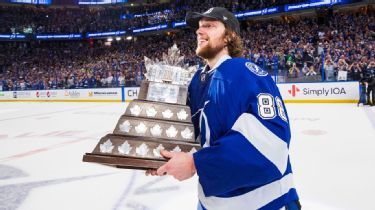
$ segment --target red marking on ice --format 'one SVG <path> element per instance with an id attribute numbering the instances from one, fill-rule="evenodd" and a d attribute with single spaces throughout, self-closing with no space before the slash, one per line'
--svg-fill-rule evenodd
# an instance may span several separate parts
<path id="1" fill-rule="evenodd" d="M 8 159 L 13 159 L 27 156 L 38 153 L 45 151 L 49 150 L 47 149 L 49 148 L 39 148 L 41 149 L 37 149 L 33 150 L 23 153 L 18 154 L 13 156 L 11 156 L 7 158 L 5 158 L 5 160 Z M 2 161 L 1 159 L 0 161 Z"/>
<path id="2" fill-rule="evenodd" d="M 84 137 L 74 140 L 61 143 L 47 147 L 40 148 L 25 152 L 14 155 L 0 159 L 0 162 L 3 162 L 12 160 L 20 158 L 25 157 L 43 152 L 50 151 L 48 150 L 56 149 L 61 147 L 66 146 L 70 144 L 77 143 L 88 139 L 92 139 L 92 137 Z"/>
<path id="3" fill-rule="evenodd" d="M 5 134 L 6 135 L 0 135 L 0 141 L 1 139 L 5 139 L 9 136 Z"/>
<path id="4" fill-rule="evenodd" d="M 54 132 L 50 132 L 45 134 L 39 135 L 43 137 L 58 135 L 58 133 L 62 132 L 60 131 L 52 131 Z"/>
<path id="5" fill-rule="evenodd" d="M 81 133 L 84 131 L 64 131 L 60 133 L 55 136 L 61 136 L 66 137 L 75 136 L 73 135 Z"/>
<path id="6" fill-rule="evenodd" d="M 74 137 L 75 135 L 83 133 L 85 131 L 78 131 L 80 130 L 73 131 L 75 130 L 70 131 L 66 131 L 58 130 L 59 131 L 54 131 L 47 133 L 41 134 L 37 134 L 33 132 L 29 132 L 23 133 L 14 137 L 14 138 L 18 138 L 41 137 L 49 137 L 53 136 L 60 137 Z"/>
<path id="7" fill-rule="evenodd" d="M 26 137 L 30 137 L 30 134 L 32 134 L 32 132 L 26 132 L 28 133 L 24 133 L 14 137 L 17 138 L 21 138 Z"/>

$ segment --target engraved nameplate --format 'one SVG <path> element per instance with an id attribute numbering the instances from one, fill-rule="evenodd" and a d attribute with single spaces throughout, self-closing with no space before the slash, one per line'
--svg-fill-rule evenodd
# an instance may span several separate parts
<path id="1" fill-rule="evenodd" d="M 171 103 L 177 103 L 178 98 L 179 94 L 179 86 L 175 85 L 160 83 L 150 83 L 148 88 L 147 97 L 146 99 L 148 100 L 160 102 Z"/>

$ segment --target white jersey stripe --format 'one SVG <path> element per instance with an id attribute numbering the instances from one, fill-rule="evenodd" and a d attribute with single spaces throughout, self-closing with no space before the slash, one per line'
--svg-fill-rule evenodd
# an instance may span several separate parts
<path id="1" fill-rule="evenodd" d="M 243 113 L 237 120 L 231 129 L 240 133 L 261 153 L 277 167 L 282 175 L 286 171 L 288 160 L 288 150 L 287 143 L 285 142 L 268 129 L 253 115 L 248 113 Z"/>
<path id="2" fill-rule="evenodd" d="M 230 209 L 241 210 L 258 209 L 268 204 L 274 200 L 289 192 L 290 189 L 294 188 L 292 173 L 290 173 L 278 180 L 258 188 L 245 194 L 233 197 L 224 198 L 212 196 L 208 197 L 205 197 L 204 193 L 200 184 L 199 183 L 198 189 L 198 193 L 199 199 L 203 206 L 208 210 L 228 210 Z"/>

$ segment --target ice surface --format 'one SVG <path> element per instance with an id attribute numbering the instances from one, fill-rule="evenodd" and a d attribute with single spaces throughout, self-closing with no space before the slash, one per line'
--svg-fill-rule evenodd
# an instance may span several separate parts
<path id="1" fill-rule="evenodd" d="M 79 209 L 102 210 L 130 210 L 134 209 L 151 210 L 196 210 L 197 200 L 197 177 L 181 182 L 175 180 L 170 177 L 146 177 L 142 171 L 118 169 L 91 163 L 82 163 L 82 155 L 86 152 L 91 152 L 101 136 L 113 131 L 119 116 L 124 113 L 126 104 L 121 103 L 0 103 L 0 209 L 41 210 L 72 210 Z M 357 107 L 353 104 L 287 104 L 292 131 L 292 139 L 290 156 L 294 172 L 294 181 L 301 198 L 301 202 L 305 210 L 356 209 L 374 209 L 373 203 L 375 184 L 375 108 L 365 107 Z"/>

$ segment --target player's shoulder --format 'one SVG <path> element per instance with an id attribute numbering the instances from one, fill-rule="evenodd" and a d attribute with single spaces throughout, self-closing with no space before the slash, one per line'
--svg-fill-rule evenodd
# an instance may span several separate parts
<path id="1" fill-rule="evenodd" d="M 196 72 L 194 74 L 191 80 L 191 82 L 196 82 L 194 81 L 198 80 L 199 76 L 203 70 L 204 67 L 199 67 L 201 68 L 198 68 Z"/>
<path id="2" fill-rule="evenodd" d="M 264 77 L 268 75 L 268 72 L 264 70 L 260 67 L 251 61 L 244 58 L 231 58 L 222 63 L 218 69 L 219 73 L 221 73 L 217 76 L 229 79 L 230 78 L 234 79 L 237 78 L 244 78 L 255 79 L 258 77 Z"/>

